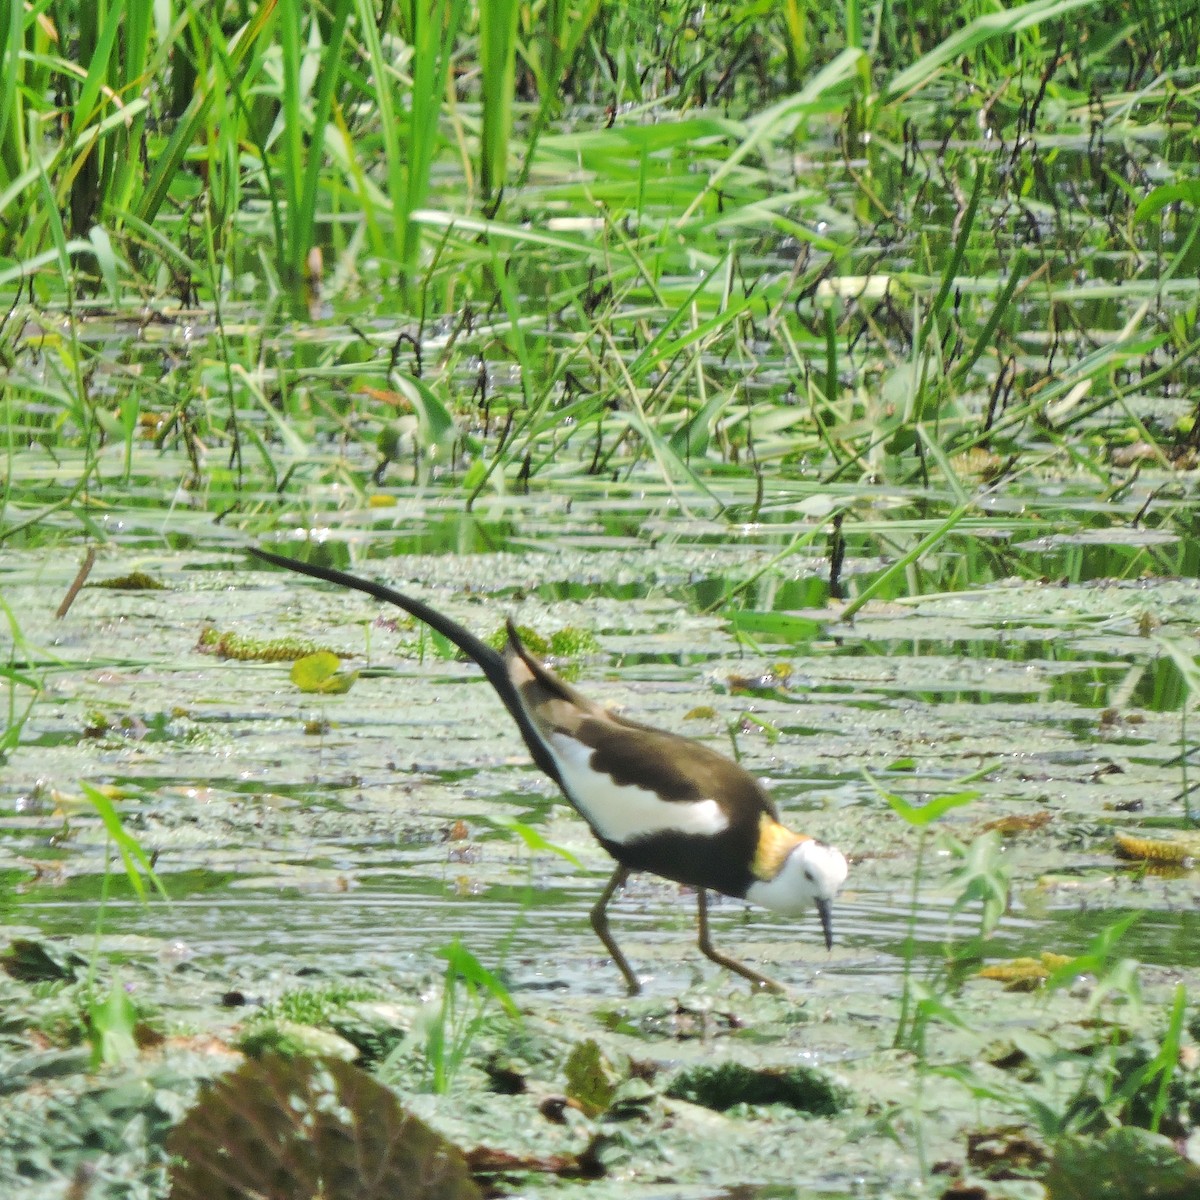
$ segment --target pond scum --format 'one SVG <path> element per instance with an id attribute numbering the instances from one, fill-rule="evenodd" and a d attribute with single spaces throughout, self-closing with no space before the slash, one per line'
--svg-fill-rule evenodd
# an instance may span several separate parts
<path id="1" fill-rule="evenodd" d="M 1189 715 L 1199 681 L 1200 544 L 1197 540 L 1200 8 L 1193 0 L 1045 0 L 1008 4 L 499 0 L 0 3 L 0 548 L 6 717 L 1 739 L 0 1193 L 43 1197 L 465 1196 L 585 1189 L 590 1197 L 806 1196 L 1191 1197 L 1200 1194 L 1200 921 Z M 790 983 L 786 997 L 751 995 L 673 955 L 691 898 L 634 880 L 618 914 L 654 969 L 643 999 L 610 996 L 588 938 L 586 898 L 604 864 L 537 783 L 447 647 L 371 608 L 260 575 L 241 554 L 254 541 L 425 593 L 481 633 L 513 613 L 588 689 L 720 747 L 772 784 L 781 806 L 853 852 L 852 885 L 832 957 L 808 958 L 787 926 L 725 909 L 721 938 Z"/>

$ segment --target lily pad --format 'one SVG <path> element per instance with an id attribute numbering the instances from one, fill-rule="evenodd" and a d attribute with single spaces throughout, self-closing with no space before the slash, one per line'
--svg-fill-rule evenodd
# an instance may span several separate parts
<path id="1" fill-rule="evenodd" d="M 343 694 L 349 691 L 358 677 L 357 672 L 339 673 L 340 658 L 326 649 L 297 659 L 293 664 L 290 673 L 291 680 L 302 692 L 325 694 Z"/>

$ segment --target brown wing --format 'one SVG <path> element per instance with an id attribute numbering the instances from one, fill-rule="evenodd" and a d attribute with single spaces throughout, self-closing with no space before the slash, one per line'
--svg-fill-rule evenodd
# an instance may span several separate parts
<path id="1" fill-rule="evenodd" d="M 761 784 L 735 762 L 701 743 L 612 714 L 559 678 L 525 648 L 510 620 L 505 657 L 509 675 L 531 720 L 545 737 L 557 732 L 575 739 L 593 751 L 589 765 L 595 771 L 610 776 L 617 785 L 634 785 L 655 791 L 665 800 L 687 803 L 713 798 L 729 813 L 757 828 L 760 814 L 776 817 L 775 805 Z"/>

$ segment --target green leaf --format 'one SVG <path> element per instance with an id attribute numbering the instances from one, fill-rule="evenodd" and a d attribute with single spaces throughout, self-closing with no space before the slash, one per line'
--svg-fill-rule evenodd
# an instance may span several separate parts
<path id="1" fill-rule="evenodd" d="M 958 1008 L 947 1003 L 939 996 L 918 982 L 914 987 L 914 995 L 917 1001 L 917 1011 L 916 1020 L 918 1024 L 927 1026 L 936 1021 L 940 1021 L 950 1027 L 965 1030 L 970 1028 Z"/>
<path id="2" fill-rule="evenodd" d="M 771 723 L 747 711 L 743 711 L 738 721 L 734 725 L 734 733 L 747 724 L 756 726 L 765 737 L 768 745 L 775 745 L 779 737 L 779 729 Z"/>
<path id="3" fill-rule="evenodd" d="M 1183 679 L 1190 696 L 1200 696 L 1200 667 L 1195 659 L 1200 646 L 1194 639 L 1178 639 L 1159 636 L 1155 636 L 1153 640 L 1169 655 Z"/>
<path id="4" fill-rule="evenodd" d="M 934 530 L 923 538 L 910 550 L 894 562 L 848 604 L 841 613 L 841 621 L 848 622 L 872 598 L 887 587 L 894 578 L 907 572 L 910 567 L 927 553 L 931 552 L 954 528 L 964 518 L 971 507 L 969 503 L 961 503 Z"/>
<path id="5" fill-rule="evenodd" d="M 934 79 L 943 67 L 960 59 L 994 38 L 1010 36 L 1039 23 L 1058 20 L 1081 8 L 1093 7 L 1097 0 L 1033 0 L 978 17 L 940 42 L 929 52 L 897 74 L 882 88 L 882 97 L 886 102 L 923 87 Z"/>
<path id="6" fill-rule="evenodd" d="M 358 676 L 357 672 L 339 673 L 340 658 L 331 651 L 322 650 L 295 660 L 290 671 L 290 679 L 304 693 L 331 694 L 343 694 L 349 691 Z"/>
<path id="7" fill-rule="evenodd" d="M 585 1115 L 595 1118 L 609 1109 L 616 1091 L 617 1081 L 611 1066 L 606 1060 L 594 1039 L 590 1038 L 576 1044 L 568 1058 L 564 1068 L 567 1095 L 578 1103 Z"/>
<path id="8" fill-rule="evenodd" d="M 711 431 L 717 419 L 734 398 L 734 392 L 717 390 L 701 409 L 693 415 L 669 437 L 668 443 L 672 451 L 681 458 L 702 457 L 707 453 Z"/>
<path id="9" fill-rule="evenodd" d="M 1057 1142 L 1054 1158 L 1044 1182 L 1048 1200 L 1169 1200 L 1190 1200 L 1200 1194 L 1200 1166 L 1184 1157 L 1169 1138 L 1136 1127 L 1122 1127 L 1109 1130 L 1100 1137 L 1066 1137 Z"/>
<path id="10" fill-rule="evenodd" d="M 397 389 L 411 404 L 418 421 L 417 436 L 422 449 L 433 456 L 450 450 L 458 436 L 458 431 L 451 414 L 425 383 L 409 375 L 396 375 L 394 381 Z"/>
<path id="11" fill-rule="evenodd" d="M 1184 203 L 1200 207 L 1200 181 L 1188 180 L 1160 186 L 1151 190 L 1137 206 L 1134 213 L 1134 219 L 1139 222 L 1148 220 L 1156 216 L 1164 208 L 1173 203 Z"/>
<path id="12" fill-rule="evenodd" d="M 121 1064 L 137 1056 L 137 1047 L 134 1033 L 137 1022 L 136 1011 L 122 984 L 115 979 L 107 996 L 90 1004 L 88 1009 L 89 1029 L 88 1037 L 92 1047 L 92 1070 L 101 1066 Z"/>
<path id="13" fill-rule="evenodd" d="M 110 300 L 116 306 L 121 300 L 117 259 L 109 234 L 103 227 L 96 225 L 89 231 L 88 239 L 92 246 L 96 261 L 107 288 Z"/>
<path id="14" fill-rule="evenodd" d="M 519 1018 L 520 1014 L 506 987 L 460 942 L 456 940 L 434 951 L 436 955 L 448 963 L 448 971 L 489 995 L 498 1002 L 511 1017 Z"/>
<path id="15" fill-rule="evenodd" d="M 116 845 L 121 855 L 127 876 L 139 899 L 145 902 L 146 896 L 142 875 L 146 876 L 164 899 L 171 899 L 154 870 L 149 858 L 138 841 L 127 832 L 109 797 L 102 791 L 85 782 L 81 782 L 81 790 L 101 818 L 109 837 Z"/>
<path id="16" fill-rule="evenodd" d="M 727 609 L 722 615 L 731 622 L 735 633 L 750 633 L 785 642 L 808 642 L 817 637 L 823 628 L 822 623 L 814 619 L 783 612 Z"/>
<path id="17" fill-rule="evenodd" d="M 973 802 L 979 795 L 979 791 L 969 791 L 950 794 L 936 797 L 922 805 L 911 805 L 900 797 L 881 790 L 883 797 L 892 809 L 910 825 L 919 828 L 926 827 L 953 809 Z"/>
<path id="18" fill-rule="evenodd" d="M 951 915 L 959 913 L 971 902 L 978 902 L 982 908 L 980 933 L 984 936 L 990 935 L 995 929 L 1008 906 L 1011 872 L 1003 859 L 1000 835 L 994 830 L 981 835 L 965 846 L 948 837 L 953 852 L 963 861 L 951 884 L 960 892 L 951 907 Z"/>
<path id="19" fill-rule="evenodd" d="M 504 817 L 493 817 L 489 819 L 495 827 L 505 829 L 517 835 L 530 850 L 550 852 L 561 857 L 579 869 L 583 869 L 583 865 L 573 853 L 564 847 L 550 841 L 535 828 L 514 818 Z"/>
<path id="20" fill-rule="evenodd" d="M 1120 943 L 1128 929 L 1144 915 L 1140 909 L 1125 914 L 1107 926 L 1094 938 L 1085 952 L 1054 970 L 1048 977 L 1045 984 L 1047 990 L 1070 986 L 1081 974 L 1092 974 L 1099 978 L 1109 975 L 1119 964 L 1116 959 Z"/>

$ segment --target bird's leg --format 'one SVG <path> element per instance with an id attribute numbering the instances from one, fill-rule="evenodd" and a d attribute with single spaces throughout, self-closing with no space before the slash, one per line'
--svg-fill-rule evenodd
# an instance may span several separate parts
<path id="1" fill-rule="evenodd" d="M 625 866 L 618 866 L 590 913 L 591 924 L 595 932 L 606 948 L 626 981 L 629 996 L 640 992 L 641 986 L 609 930 L 606 912 L 607 906 L 616 891 L 624 885 L 630 872 Z"/>
<path id="2" fill-rule="evenodd" d="M 698 893 L 698 922 L 699 930 L 698 945 L 703 954 L 714 962 L 747 979 L 756 987 L 779 993 L 785 993 L 786 989 L 777 982 L 753 970 L 742 963 L 716 950 L 712 944 L 709 931 L 707 908 L 707 892 L 701 888 Z"/>

